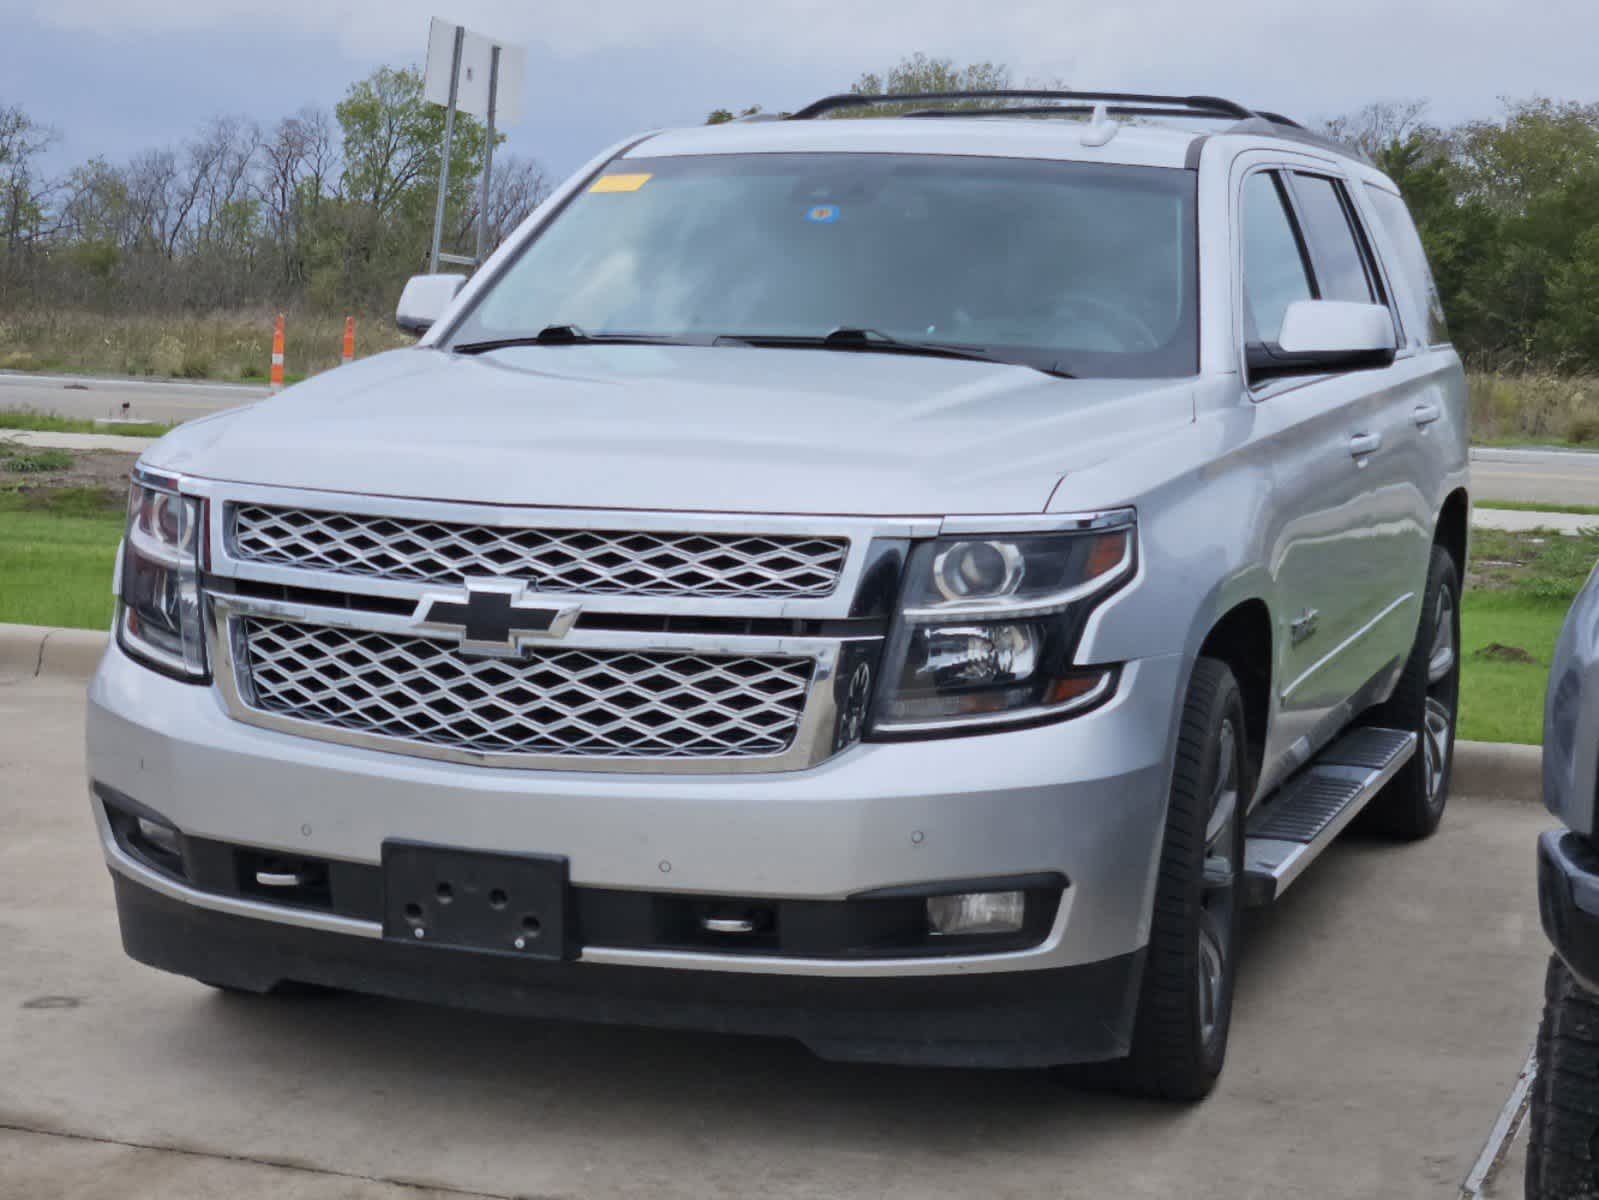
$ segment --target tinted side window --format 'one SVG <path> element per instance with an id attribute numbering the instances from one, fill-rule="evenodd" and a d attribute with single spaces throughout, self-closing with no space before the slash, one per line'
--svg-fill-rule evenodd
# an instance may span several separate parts
<path id="1" fill-rule="evenodd" d="M 1376 299 L 1363 255 L 1337 184 L 1329 178 L 1295 173 L 1294 190 L 1315 264 L 1321 299 L 1370 303 Z"/>
<path id="2" fill-rule="evenodd" d="M 1244 292 L 1248 322 L 1247 341 L 1276 343 L 1289 304 L 1313 298 L 1312 287 L 1300 241 L 1274 174 L 1262 172 L 1249 176 L 1244 183 L 1241 219 Z"/>
<path id="3" fill-rule="evenodd" d="M 1432 345 L 1447 344 L 1449 336 L 1441 299 L 1418 232 L 1404 202 L 1398 195 L 1368 183 L 1367 193 L 1399 256 L 1399 262 L 1388 264 L 1403 276 L 1411 299 L 1406 314 L 1409 329 L 1427 329 L 1427 340 Z"/>

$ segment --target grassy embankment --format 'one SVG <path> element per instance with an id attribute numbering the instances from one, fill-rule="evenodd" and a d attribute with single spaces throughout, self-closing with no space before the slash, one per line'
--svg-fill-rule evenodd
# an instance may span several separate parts
<path id="1" fill-rule="evenodd" d="M 1476 445 L 1550 445 L 1599 449 L 1599 376 L 1563 376 L 1546 373 L 1473 373 L 1469 375 L 1471 441 Z"/>
<path id="2" fill-rule="evenodd" d="M 116 547 L 123 529 L 124 497 L 105 488 L 66 488 L 34 491 L 7 484 L 11 474 L 0 461 L 0 622 L 104 629 L 109 626 L 113 605 L 110 589 Z"/>
<path id="3" fill-rule="evenodd" d="M 265 383 L 270 361 L 274 312 L 263 310 L 186 315 L 103 314 L 69 311 L 0 313 L 0 369 Z M 342 317 L 290 312 L 286 319 L 285 352 L 286 380 L 292 382 L 340 364 L 344 323 Z M 396 329 L 389 316 L 357 315 L 356 352 L 359 357 L 414 343 L 414 339 Z"/>

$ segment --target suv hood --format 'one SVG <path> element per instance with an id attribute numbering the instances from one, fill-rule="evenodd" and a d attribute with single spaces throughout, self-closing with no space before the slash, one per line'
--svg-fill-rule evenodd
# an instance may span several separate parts
<path id="1" fill-rule="evenodd" d="M 817 514 L 1027 513 L 1043 511 L 1062 475 L 1193 423 L 1192 381 L 1062 380 L 1022 367 L 863 352 L 732 347 L 538 346 L 464 357 L 422 347 L 395 351 L 325 373 L 274 398 L 181 426 L 145 454 L 148 465 L 218 480 L 357 493 L 516 505 Z"/>

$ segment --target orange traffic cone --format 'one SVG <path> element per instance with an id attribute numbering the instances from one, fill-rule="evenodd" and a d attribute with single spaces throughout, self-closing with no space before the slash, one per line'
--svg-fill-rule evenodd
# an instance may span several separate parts
<path id="1" fill-rule="evenodd" d="M 341 364 L 347 364 L 353 361 L 355 353 L 355 317 L 347 316 L 345 322 L 341 360 Z"/>
<path id="2" fill-rule="evenodd" d="M 280 391 L 283 387 L 284 357 L 284 315 L 280 312 L 276 318 L 273 337 L 270 372 L 270 383 L 272 392 Z"/>

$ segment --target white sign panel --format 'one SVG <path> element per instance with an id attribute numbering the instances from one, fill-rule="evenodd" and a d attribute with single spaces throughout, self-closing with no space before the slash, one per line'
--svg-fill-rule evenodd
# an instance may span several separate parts
<path id="1" fill-rule="evenodd" d="M 501 49 L 499 66 L 496 108 L 496 126 L 512 124 L 520 118 L 525 68 L 525 48 L 511 46 L 466 29 L 463 39 L 456 107 L 461 112 L 482 118 L 488 114 L 492 50 L 497 44 Z M 457 25 L 437 18 L 431 18 L 424 81 L 424 99 L 440 106 L 448 106 L 452 63 Z"/>

